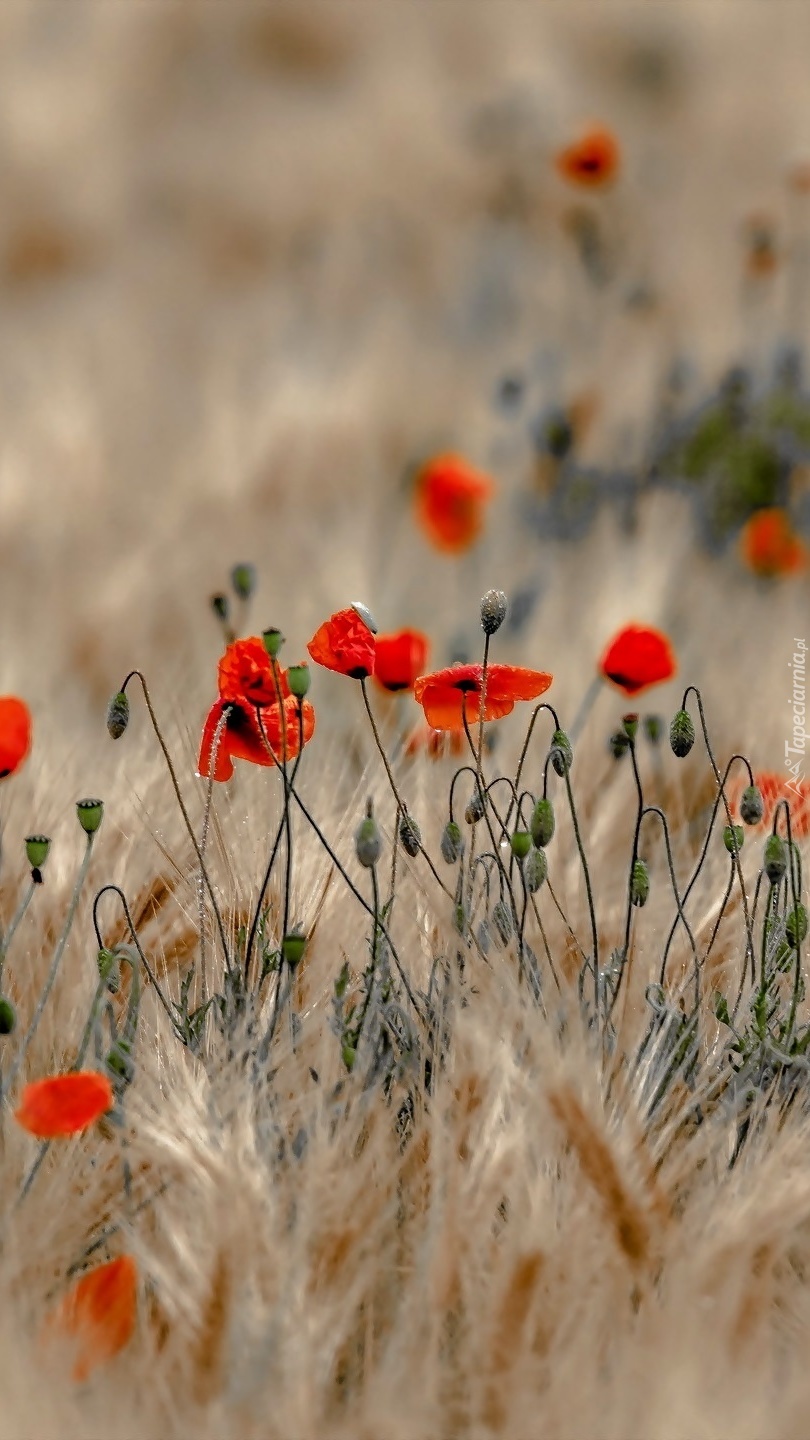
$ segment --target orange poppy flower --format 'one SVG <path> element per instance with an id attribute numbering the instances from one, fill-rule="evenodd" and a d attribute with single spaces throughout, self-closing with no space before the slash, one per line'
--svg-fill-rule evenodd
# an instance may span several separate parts
<path id="1" fill-rule="evenodd" d="M 406 629 L 395 634 L 377 636 L 374 677 L 380 686 L 390 691 L 411 690 L 416 679 L 425 671 L 429 649 L 429 641 L 421 631 Z"/>
<path id="2" fill-rule="evenodd" d="M 218 667 L 218 685 L 220 699 L 243 704 L 261 705 L 278 704 L 279 692 L 284 699 L 290 693 L 283 669 L 269 655 L 260 637 L 251 637 L 234 642 L 227 647 Z"/>
<path id="3" fill-rule="evenodd" d="M 675 675 L 677 666 L 670 642 L 666 635 L 651 627 L 632 624 L 627 626 L 616 635 L 604 651 L 598 667 L 603 676 L 627 695 L 634 696 L 654 685 L 668 680 Z"/>
<path id="4" fill-rule="evenodd" d="M 365 678 L 373 673 L 375 666 L 376 637 L 353 606 L 334 614 L 320 626 L 308 644 L 307 649 L 312 659 L 322 666 L 353 678 Z"/>
<path id="5" fill-rule="evenodd" d="M 423 707 L 428 724 L 437 730 L 457 730 L 463 727 L 465 713 L 469 725 L 476 722 L 480 714 L 482 684 L 484 688 L 483 719 L 487 721 L 503 717 L 512 711 L 517 701 L 535 699 L 549 687 L 553 678 L 550 674 L 504 664 L 492 664 L 487 667 L 485 684 L 482 664 L 457 664 L 443 670 L 417 679 L 414 686 L 414 697 Z"/>
<path id="6" fill-rule="evenodd" d="M 789 804 L 792 839 L 804 839 L 810 834 L 810 780 L 804 779 L 789 782 L 785 776 L 772 772 L 754 773 L 754 782 L 762 794 L 764 810 L 763 817 L 756 829 L 771 829 L 774 810 L 778 801 L 785 800 Z M 743 790 L 747 785 L 747 779 L 739 778 L 735 787 L 732 800 L 732 810 L 737 807 Z M 780 833 L 785 834 L 783 822 L 780 822 Z"/>
<path id="7" fill-rule="evenodd" d="M 80 1071 L 61 1075 L 47 1077 L 25 1086 L 18 1109 L 14 1112 L 16 1121 L 30 1133 L 41 1139 L 53 1139 L 79 1133 L 87 1129 L 103 1114 L 112 1108 L 114 1101 L 112 1086 L 108 1078 L 100 1073 L 91 1071 Z"/>
<path id="8" fill-rule="evenodd" d="M 591 188 L 607 186 L 616 178 L 620 163 L 620 149 L 616 138 L 606 127 L 596 125 L 589 129 L 575 142 L 561 150 L 555 157 L 555 166 L 562 178 L 575 185 Z"/>
<path id="9" fill-rule="evenodd" d="M 0 780 L 13 774 L 23 762 L 29 752 L 31 741 L 31 717 L 27 705 L 19 698 L 12 696 L 2 696 L 0 700 Z"/>
<path id="10" fill-rule="evenodd" d="M 73 1341 L 76 1352 L 72 1373 L 75 1382 L 84 1382 L 95 1368 L 112 1358 L 126 1346 L 134 1333 L 137 1310 L 137 1267 L 132 1255 L 123 1255 L 82 1275 L 72 1287 L 46 1322 L 44 1333 L 46 1339 L 65 1338 Z"/>
<path id="11" fill-rule="evenodd" d="M 439 550 L 448 553 L 459 553 L 469 548 L 478 537 L 483 527 L 484 506 L 492 497 L 496 485 L 490 477 L 476 470 L 460 455 L 449 453 L 436 456 L 421 468 L 416 480 L 415 501 L 417 519 L 428 539 Z"/>
<path id="12" fill-rule="evenodd" d="M 745 524 L 741 536 L 741 552 L 746 563 L 756 574 L 767 577 L 774 577 L 793 573 L 804 567 L 807 557 L 806 549 L 800 538 L 793 532 L 787 513 L 779 507 L 768 507 L 756 511 Z"/>
<path id="13" fill-rule="evenodd" d="M 313 736 L 315 725 L 314 707 L 306 700 L 301 701 L 301 722 L 299 726 L 298 701 L 289 694 L 283 701 L 284 723 L 281 718 L 282 708 L 275 704 L 250 707 L 220 698 L 212 706 L 205 721 L 197 768 L 200 776 L 220 781 L 230 780 L 234 772 L 233 759 L 242 759 L 258 765 L 271 766 L 279 759 L 293 760 L 299 754 L 299 737 L 305 745 Z M 224 714 L 225 721 L 213 756 L 215 736 Z"/>

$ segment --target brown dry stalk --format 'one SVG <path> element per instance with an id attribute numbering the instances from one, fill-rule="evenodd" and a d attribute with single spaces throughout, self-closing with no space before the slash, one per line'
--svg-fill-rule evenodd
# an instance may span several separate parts
<path id="1" fill-rule="evenodd" d="M 506 1409 L 502 1397 L 504 1384 L 518 1357 L 521 1342 L 539 1278 L 544 1269 L 545 1257 L 541 1251 L 534 1250 L 519 1258 L 513 1268 L 496 1313 L 490 1345 L 490 1374 L 484 1398 L 484 1423 L 496 1431 L 502 1429 L 506 1418 Z"/>
<path id="2" fill-rule="evenodd" d="M 193 1360 L 198 1400 L 203 1404 L 210 1402 L 221 1389 L 232 1292 L 232 1274 L 225 1246 L 219 1246 L 207 1299 L 202 1311 L 199 1337 L 195 1347 Z"/>

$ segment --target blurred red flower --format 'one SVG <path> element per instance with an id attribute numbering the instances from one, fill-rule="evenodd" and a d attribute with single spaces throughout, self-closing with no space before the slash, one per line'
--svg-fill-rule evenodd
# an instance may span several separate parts
<path id="1" fill-rule="evenodd" d="M 412 690 L 415 680 L 425 671 L 429 649 L 429 639 L 420 631 L 406 629 L 394 634 L 377 636 L 374 677 L 380 686 L 390 691 Z"/>
<path id="2" fill-rule="evenodd" d="M 802 541 L 793 531 L 787 513 L 779 507 L 769 507 L 758 510 L 749 518 L 741 534 L 741 552 L 746 563 L 758 576 L 773 577 L 794 573 L 805 566 L 807 558 L 807 551 Z"/>
<path id="3" fill-rule="evenodd" d="M 124 1348 L 134 1333 L 137 1310 L 137 1267 L 132 1255 L 123 1255 L 84 1274 L 78 1279 L 46 1321 L 43 1339 L 48 1340 L 63 1338 L 73 1340 L 76 1353 L 72 1373 L 75 1382 L 84 1382 L 95 1368 L 112 1358 Z"/>
<path id="4" fill-rule="evenodd" d="M 320 626 L 308 644 L 307 649 L 312 659 L 322 666 L 353 678 L 364 678 L 374 673 L 376 641 L 374 634 L 353 606 L 334 614 Z"/>
<path id="5" fill-rule="evenodd" d="M 442 552 L 459 553 L 469 548 L 478 537 L 483 527 L 484 507 L 494 494 L 495 484 L 490 477 L 476 470 L 459 454 L 447 453 L 436 456 L 423 466 L 416 479 L 415 502 L 417 520 L 430 542 Z"/>
<path id="6" fill-rule="evenodd" d="M 479 719 L 482 689 L 484 685 L 483 719 L 488 721 L 500 718 L 511 712 L 517 701 L 535 699 L 549 687 L 553 678 L 550 674 L 504 664 L 492 664 L 487 667 L 485 683 L 482 664 L 459 664 L 417 679 L 414 688 L 415 698 L 423 707 L 428 724 L 437 730 L 457 730 L 463 726 L 465 713 L 469 725 Z"/>
<path id="7" fill-rule="evenodd" d="M 29 752 L 31 741 L 31 717 L 27 705 L 19 698 L 12 696 L 2 696 L 0 700 L 0 780 L 13 774 L 21 765 Z"/>
<path id="8" fill-rule="evenodd" d="M 555 158 L 555 166 L 562 178 L 575 185 L 592 188 L 607 186 L 617 177 L 620 163 L 620 148 L 614 135 L 605 126 L 597 125 L 587 130 L 577 141 L 559 151 Z"/>
<path id="9" fill-rule="evenodd" d="M 53 1139 L 83 1132 L 113 1106 L 114 1098 L 111 1083 L 106 1076 L 94 1071 L 79 1071 L 61 1075 L 47 1077 L 26 1085 L 22 1093 L 21 1102 L 14 1114 L 18 1123 L 31 1134 L 43 1139 Z"/>
<path id="10" fill-rule="evenodd" d="M 285 699 L 290 693 L 284 673 L 278 662 L 270 657 L 260 636 L 234 641 L 227 647 L 218 667 L 218 685 L 220 699 L 241 704 L 265 705 L 278 703 L 279 694 Z"/>
<path id="11" fill-rule="evenodd" d="M 666 635 L 654 628 L 631 623 L 623 629 L 610 641 L 599 662 L 599 669 L 602 675 L 626 694 L 633 696 L 654 685 L 668 680 L 675 675 L 677 666 L 670 642 Z"/>

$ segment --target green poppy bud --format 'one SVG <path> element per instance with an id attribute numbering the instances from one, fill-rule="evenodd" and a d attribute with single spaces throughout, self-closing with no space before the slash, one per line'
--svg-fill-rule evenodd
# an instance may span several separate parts
<path id="1" fill-rule="evenodd" d="M 463 853 L 464 843 L 459 826 L 454 821 L 449 821 L 442 834 L 440 845 L 442 856 L 446 863 L 450 865 L 457 863 Z"/>
<path id="2" fill-rule="evenodd" d="M 250 599 L 256 587 L 256 570 L 253 564 L 245 562 L 237 564 L 231 569 L 231 583 L 235 593 L 240 600 L 245 601 Z"/>
<path id="3" fill-rule="evenodd" d="M 635 712 L 625 714 L 622 718 L 622 725 L 625 735 L 631 740 L 635 739 L 638 729 L 639 715 Z"/>
<path id="4" fill-rule="evenodd" d="M 644 716 L 643 723 L 644 731 L 648 739 L 653 745 L 657 745 L 660 741 L 664 727 L 664 722 L 661 716 L 656 714 L 648 714 Z"/>
<path id="5" fill-rule="evenodd" d="M 513 833 L 510 840 L 511 849 L 513 854 L 519 861 L 523 861 L 529 853 L 532 843 L 530 832 L 520 830 Z"/>
<path id="6" fill-rule="evenodd" d="M 786 916 L 785 923 L 786 935 L 790 945 L 794 948 L 806 938 L 808 929 L 808 918 L 807 911 L 804 905 L 798 902 L 791 907 Z"/>
<path id="7" fill-rule="evenodd" d="M 366 868 L 371 868 L 376 864 L 380 857 L 382 846 L 380 833 L 372 812 L 372 801 L 368 800 L 366 818 L 360 823 L 355 833 L 355 848 L 358 861 Z"/>
<path id="8" fill-rule="evenodd" d="M 548 863 L 545 849 L 532 848 L 523 866 L 523 880 L 527 890 L 531 893 L 535 893 L 542 885 L 548 873 Z"/>
<path id="9" fill-rule="evenodd" d="M 631 885 L 631 903 L 636 906 L 641 907 L 646 904 L 649 894 L 649 874 L 647 866 L 643 860 L 639 859 L 634 863 Z"/>
<path id="10" fill-rule="evenodd" d="M 776 884 L 784 877 L 787 867 L 787 853 L 785 843 L 779 835 L 771 833 L 765 844 L 763 865 L 766 874 L 771 884 Z"/>
<path id="11" fill-rule="evenodd" d="M 563 777 L 570 771 L 573 758 L 573 752 L 571 742 L 567 734 L 562 729 L 556 729 L 552 736 L 550 753 L 552 766 L 559 777 Z"/>
<path id="12" fill-rule="evenodd" d="M 419 825 L 413 817 L 408 814 L 403 814 L 400 819 L 399 828 L 399 839 L 405 852 L 412 858 L 418 855 L 421 847 L 421 833 Z"/>
<path id="13" fill-rule="evenodd" d="M 47 860 L 51 844 L 51 838 L 41 835 L 26 837 L 25 843 L 27 860 L 32 869 L 41 869 Z"/>
<path id="14" fill-rule="evenodd" d="M 467 911 L 464 904 L 460 903 L 454 906 L 453 917 L 453 921 L 454 927 L 460 935 L 464 934 L 467 923 Z"/>
<path id="15" fill-rule="evenodd" d="M 616 760 L 620 760 L 628 751 L 630 747 L 630 740 L 625 732 L 623 730 L 614 732 L 609 738 L 609 747 L 611 752 Z"/>
<path id="16" fill-rule="evenodd" d="M 686 710 L 681 709 L 675 714 L 670 727 L 670 745 L 673 752 L 678 758 L 684 758 L 692 749 L 695 739 L 695 732 L 694 725 L 690 716 Z"/>
<path id="17" fill-rule="evenodd" d="M 742 826 L 736 825 L 724 827 L 723 834 L 723 842 L 728 852 L 733 854 L 736 840 L 736 848 L 738 851 L 742 849 L 744 842 L 744 830 Z"/>
<path id="18" fill-rule="evenodd" d="M 267 653 L 273 660 L 277 657 L 284 643 L 285 638 L 280 630 L 276 627 L 272 627 L 262 631 L 262 642 Z"/>
<path id="19" fill-rule="evenodd" d="M 111 1048 L 106 1057 L 106 1066 L 113 1076 L 130 1083 L 134 1075 L 134 1066 L 131 1056 L 131 1043 L 124 1038 L 119 1038 Z"/>
<path id="20" fill-rule="evenodd" d="M 4 997 L 0 997 L 0 1036 L 10 1034 L 14 1031 L 16 1023 L 16 1013 L 14 1007 L 10 1001 Z"/>
<path id="21" fill-rule="evenodd" d="M 120 986 L 120 967 L 119 958 L 115 951 L 105 948 L 98 950 L 97 963 L 99 977 L 106 982 L 107 989 L 112 993 L 117 993 Z"/>
<path id="22" fill-rule="evenodd" d="M 286 677 L 290 692 L 296 699 L 303 699 L 309 691 L 311 680 L 309 665 L 305 662 L 297 665 L 290 666 L 286 671 Z"/>
<path id="23" fill-rule="evenodd" d="M 128 726 L 130 715 L 129 699 L 124 691 L 120 691 L 113 696 L 108 705 L 106 722 L 109 735 L 115 740 L 121 737 Z"/>
<path id="24" fill-rule="evenodd" d="M 752 826 L 760 823 L 764 815 L 764 806 L 762 796 L 758 786 L 752 785 L 744 790 L 740 803 L 740 815 L 745 824 Z"/>
<path id="25" fill-rule="evenodd" d="M 298 930 L 284 935 L 282 942 L 282 957 L 291 969 L 296 967 L 302 959 L 306 946 L 306 936 Z"/>
<path id="26" fill-rule="evenodd" d="M 496 934 L 502 945 L 506 945 L 512 934 L 512 918 L 509 908 L 503 900 L 498 900 L 493 907 L 492 919 Z"/>
<path id="27" fill-rule="evenodd" d="M 354 1066 L 356 1059 L 356 1049 L 349 1041 L 344 1041 L 342 1046 L 341 1053 L 343 1062 L 347 1070 L 351 1072 Z"/>
<path id="28" fill-rule="evenodd" d="M 541 798 L 536 802 L 530 824 L 531 839 L 538 848 L 544 847 L 549 844 L 555 832 L 555 819 L 553 807 L 551 800 Z"/>
<path id="29" fill-rule="evenodd" d="M 491 589 L 482 597 L 480 607 L 481 625 L 486 635 L 491 636 L 499 629 L 505 618 L 507 611 L 507 597 L 503 591 Z"/>
<path id="30" fill-rule="evenodd" d="M 76 808 L 79 821 L 83 829 L 88 836 L 94 834 L 99 828 L 103 818 L 103 800 L 86 798 L 77 802 Z"/>

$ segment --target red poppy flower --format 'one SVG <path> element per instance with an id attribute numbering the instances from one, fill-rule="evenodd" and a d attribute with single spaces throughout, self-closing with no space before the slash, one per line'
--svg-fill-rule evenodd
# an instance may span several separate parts
<path id="1" fill-rule="evenodd" d="M 484 506 L 494 492 L 494 482 L 490 477 L 476 470 L 460 455 L 449 453 L 434 457 L 422 468 L 416 480 L 415 501 L 417 518 L 428 539 L 437 549 L 449 553 L 459 553 L 469 548 L 479 535 L 483 527 Z"/>
<path id="2" fill-rule="evenodd" d="M 28 754 L 31 742 L 31 717 L 27 705 L 15 696 L 2 696 L 0 700 L 0 780 L 9 776 L 17 770 Z"/>
<path id="3" fill-rule="evenodd" d="M 614 180 L 618 172 L 620 161 L 620 150 L 617 140 L 609 130 L 602 126 L 594 126 L 582 135 L 579 140 L 561 150 L 555 157 L 555 166 L 562 178 L 575 185 L 592 188 L 606 186 Z"/>
<path id="4" fill-rule="evenodd" d="M 95 1368 L 112 1358 L 124 1348 L 134 1333 L 137 1309 L 137 1267 L 132 1255 L 123 1255 L 82 1275 L 75 1283 L 45 1323 L 44 1339 L 66 1338 L 74 1342 L 76 1354 L 72 1375 L 75 1382 L 84 1382 Z"/>
<path id="5" fill-rule="evenodd" d="M 313 736 L 315 725 L 314 707 L 306 700 L 301 701 L 302 723 L 299 727 L 298 700 L 288 695 L 283 702 L 284 723 L 282 720 L 282 708 L 275 704 L 264 705 L 257 709 L 220 698 L 212 706 L 205 721 L 198 762 L 198 773 L 203 777 L 225 782 L 233 776 L 233 759 L 242 759 L 258 765 L 273 766 L 277 760 L 292 760 L 299 754 L 299 733 L 305 745 Z M 224 714 L 225 721 L 213 756 L 215 737 Z"/>
<path id="6" fill-rule="evenodd" d="M 741 549 L 744 560 L 755 573 L 767 577 L 774 577 L 796 572 L 805 566 L 807 554 L 804 544 L 791 528 L 789 518 L 784 510 L 778 507 L 770 507 L 757 510 L 747 522 L 741 534 Z"/>
<path id="7" fill-rule="evenodd" d="M 676 674 L 677 665 L 671 645 L 666 635 L 651 627 L 631 624 L 619 632 L 608 645 L 599 662 L 599 669 L 604 677 L 628 695 L 637 695 L 647 688 L 670 679 Z"/>
<path id="8" fill-rule="evenodd" d="M 415 699 L 423 706 L 428 724 L 437 730 L 458 730 L 463 724 L 465 713 L 469 725 L 479 720 L 484 667 L 480 664 L 457 664 L 443 670 L 417 679 L 414 688 Z M 487 667 L 483 711 L 484 720 L 495 720 L 511 712 L 517 701 L 535 699 L 549 687 L 553 678 L 550 674 L 504 664 L 492 664 Z"/>
<path id="9" fill-rule="evenodd" d="M 802 839 L 810 835 L 810 779 L 789 780 L 782 774 L 770 772 L 754 773 L 754 782 L 762 794 L 764 811 L 762 820 L 756 828 L 764 830 L 771 828 L 774 810 L 778 801 L 784 800 L 789 804 L 792 839 Z M 732 811 L 737 807 L 743 790 L 747 785 L 747 779 L 739 778 L 735 787 L 732 802 Z M 785 834 L 783 822 L 780 822 L 780 833 Z"/>
<path id="10" fill-rule="evenodd" d="M 25 1086 L 15 1118 L 24 1129 L 41 1139 L 53 1139 L 83 1132 L 114 1105 L 114 1098 L 111 1083 L 105 1075 L 91 1071 L 79 1071 L 63 1075 L 47 1077 Z"/>
<path id="11" fill-rule="evenodd" d="M 269 655 L 261 638 L 251 637 L 235 641 L 229 645 L 219 663 L 218 672 L 219 695 L 222 700 L 259 705 L 277 704 L 279 693 L 285 698 L 290 692 L 282 668 Z"/>
<path id="12" fill-rule="evenodd" d="M 384 688 L 390 691 L 411 690 L 416 679 L 426 668 L 429 646 L 428 638 L 420 631 L 407 629 L 394 634 L 377 636 L 374 678 Z"/>
<path id="13" fill-rule="evenodd" d="M 308 652 L 313 660 L 324 667 L 354 678 L 365 678 L 373 673 L 375 666 L 376 637 L 353 606 L 334 614 L 319 627 L 307 646 Z"/>

